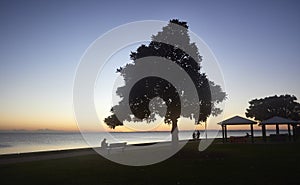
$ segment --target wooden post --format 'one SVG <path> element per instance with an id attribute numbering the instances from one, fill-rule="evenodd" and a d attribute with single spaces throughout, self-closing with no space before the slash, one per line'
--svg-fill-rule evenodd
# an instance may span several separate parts
<path id="1" fill-rule="evenodd" d="M 296 141 L 296 126 L 294 125 L 292 125 L 293 139 L 293 141 Z"/>
<path id="2" fill-rule="evenodd" d="M 279 124 L 276 124 L 276 134 L 279 135 Z"/>
<path id="3" fill-rule="evenodd" d="M 225 143 L 225 139 L 224 130 L 224 125 L 221 125 L 222 129 L 222 139 L 223 143 Z"/>
<path id="4" fill-rule="evenodd" d="M 267 142 L 266 141 L 266 126 L 264 125 L 262 125 L 262 133 L 263 141 Z"/>
<path id="5" fill-rule="evenodd" d="M 225 125 L 224 129 L 225 127 L 225 142 L 227 142 L 227 125 Z"/>
<path id="6" fill-rule="evenodd" d="M 253 124 L 250 124 L 251 134 L 251 142 L 254 143 L 254 139 L 253 130 Z"/>
<path id="7" fill-rule="evenodd" d="M 289 141 L 291 141 L 291 133 L 290 124 L 288 124 L 288 133 Z"/>

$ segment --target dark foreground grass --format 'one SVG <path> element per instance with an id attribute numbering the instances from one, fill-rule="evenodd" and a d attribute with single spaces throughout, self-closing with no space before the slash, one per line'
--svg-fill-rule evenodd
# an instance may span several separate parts
<path id="1" fill-rule="evenodd" d="M 190 185 L 197 184 L 235 185 L 233 184 L 246 185 L 300 185 L 300 143 L 270 144 L 213 144 L 204 152 L 197 152 L 197 142 L 190 142 L 184 149 L 166 161 L 153 165 L 141 167 L 133 167 L 121 165 L 111 162 L 97 155 L 91 155 L 58 159 L 13 164 L 1 165 L 0 170 L 1 177 L 0 181 L 2 185 L 7 184 L 78 184 L 82 185 L 97 184 L 106 184 L 131 185 L 135 184 L 144 185 L 151 184 L 155 185 L 162 184 L 164 185 L 169 184 L 175 185 L 184 184 Z"/>

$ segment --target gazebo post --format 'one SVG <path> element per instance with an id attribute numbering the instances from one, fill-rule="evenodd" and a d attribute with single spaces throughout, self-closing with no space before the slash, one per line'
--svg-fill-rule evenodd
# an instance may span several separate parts
<path id="1" fill-rule="evenodd" d="M 251 142 L 254 143 L 254 139 L 253 130 L 253 124 L 250 124 L 251 134 Z"/>
<path id="2" fill-rule="evenodd" d="M 225 134 L 225 142 L 227 142 L 227 125 L 224 126 Z"/>
<path id="3" fill-rule="evenodd" d="M 294 125 L 292 125 L 293 139 L 293 141 L 296 141 L 296 126 Z"/>
<path id="4" fill-rule="evenodd" d="M 291 141 L 291 133 L 290 124 L 288 124 L 288 133 L 289 141 Z"/>
<path id="5" fill-rule="evenodd" d="M 222 139 L 223 143 L 225 143 L 224 130 L 224 125 L 221 125 L 222 129 Z"/>
<path id="6" fill-rule="evenodd" d="M 266 141 L 266 127 L 263 123 L 262 126 L 262 133 L 263 141 L 267 142 Z"/>
<path id="7" fill-rule="evenodd" d="M 279 124 L 276 124 L 276 135 L 279 135 Z"/>

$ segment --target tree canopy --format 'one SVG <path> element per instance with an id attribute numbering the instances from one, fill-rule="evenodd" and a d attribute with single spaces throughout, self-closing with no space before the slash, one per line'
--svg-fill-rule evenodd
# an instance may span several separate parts
<path id="1" fill-rule="evenodd" d="M 270 118 L 276 116 L 287 118 L 292 120 L 299 121 L 300 119 L 300 105 L 297 101 L 296 103 L 297 98 L 293 95 L 287 95 L 282 95 L 278 96 L 276 95 L 263 98 L 259 99 L 254 99 L 248 102 L 250 103 L 249 108 L 246 109 L 246 113 L 245 113 L 247 117 L 254 118 L 255 120 L 262 121 Z"/>
<path id="2" fill-rule="evenodd" d="M 187 22 L 182 22 L 176 19 L 172 19 L 167 26 L 163 27 L 161 31 L 152 36 L 152 41 L 147 45 L 144 44 L 139 47 L 136 52 L 131 52 L 130 57 L 133 62 L 127 64 L 116 71 L 124 78 L 125 85 L 117 89 L 117 95 L 122 98 L 120 102 L 111 109 L 112 115 L 108 117 L 103 121 L 111 128 L 118 126 L 123 125 L 123 121 L 136 121 L 131 114 L 121 119 L 115 115 L 124 109 L 124 96 L 129 94 L 129 106 L 134 116 L 142 120 L 153 121 L 157 115 L 164 117 L 165 123 L 172 124 L 172 131 L 177 128 L 177 119 L 181 116 L 193 119 L 196 117 L 194 110 L 184 111 L 184 108 L 192 104 L 197 106 L 201 109 L 197 114 L 198 119 L 194 121 L 197 124 L 206 120 L 211 114 L 216 115 L 220 114 L 222 110 L 215 106 L 226 98 L 226 93 L 222 91 L 221 87 L 208 79 L 205 73 L 200 73 L 202 58 L 195 43 L 191 43 L 189 35 Z M 140 59 L 151 56 L 158 57 L 169 60 L 180 66 L 189 76 L 193 82 L 198 94 L 199 100 L 189 100 L 185 97 L 187 90 L 180 87 L 175 87 L 168 81 L 159 77 L 153 76 L 146 77 L 141 79 L 135 83 L 134 79 L 139 71 L 136 70 Z M 156 98 L 160 98 L 164 101 L 157 101 L 155 105 L 151 105 L 151 101 Z M 167 106 L 167 111 L 163 114 L 160 108 Z M 187 79 L 182 78 L 179 83 L 184 84 Z M 150 70 L 154 70 L 161 66 L 153 66 Z M 167 72 L 170 69 L 163 69 Z"/>

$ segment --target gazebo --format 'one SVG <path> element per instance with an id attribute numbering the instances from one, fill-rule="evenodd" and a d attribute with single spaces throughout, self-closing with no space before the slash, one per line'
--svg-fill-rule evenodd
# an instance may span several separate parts
<path id="1" fill-rule="evenodd" d="M 289 140 L 291 140 L 291 125 L 292 127 L 293 137 L 295 140 L 296 132 L 296 127 L 299 122 L 291 120 L 286 118 L 275 116 L 271 118 L 263 121 L 258 125 L 261 125 L 262 127 L 262 132 L 263 140 L 266 141 L 266 126 L 269 125 L 275 125 L 276 127 L 276 135 L 278 135 L 280 134 L 279 125 L 287 125 L 288 131 Z"/>
<path id="2" fill-rule="evenodd" d="M 234 116 L 234 117 L 227 119 L 217 124 L 221 125 L 222 129 L 222 134 L 223 142 L 227 142 L 227 126 L 230 125 L 250 125 L 251 135 L 251 139 L 252 143 L 254 142 L 253 125 L 258 123 L 256 122 L 239 116 Z"/>

